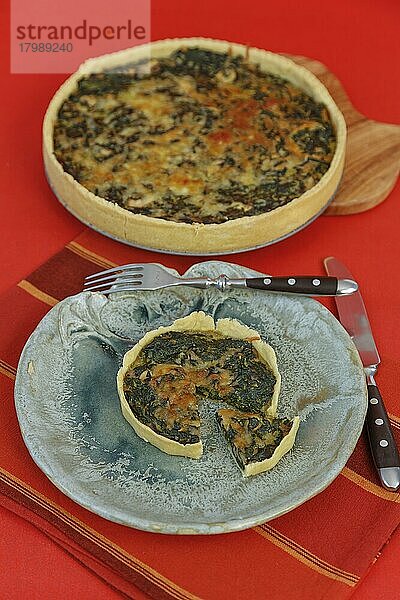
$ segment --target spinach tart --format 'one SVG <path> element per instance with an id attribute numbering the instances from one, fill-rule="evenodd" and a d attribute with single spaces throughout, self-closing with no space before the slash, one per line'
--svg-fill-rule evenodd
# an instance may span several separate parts
<path id="1" fill-rule="evenodd" d="M 44 120 L 44 161 L 49 182 L 60 201 L 76 216 L 99 231 L 130 244 L 170 252 L 198 254 L 223 253 L 246 250 L 276 241 L 301 228 L 321 212 L 335 193 L 343 170 L 346 133 L 345 121 L 325 87 L 313 74 L 283 56 L 234 43 L 198 38 L 159 41 L 86 61 L 62 86 L 51 101 Z"/>
<path id="2" fill-rule="evenodd" d="M 237 462 L 245 476 L 257 474 L 273 467 L 293 445 L 300 420 L 296 416 L 292 421 L 276 417 L 277 406 L 281 380 L 274 351 L 255 331 L 232 319 L 219 319 L 216 324 L 211 317 L 200 311 L 175 321 L 172 325 L 148 332 L 125 356 L 117 377 L 117 385 L 123 414 L 139 436 L 168 454 L 200 458 L 203 452 L 199 403 L 211 400 L 216 406 L 215 416 Z"/>

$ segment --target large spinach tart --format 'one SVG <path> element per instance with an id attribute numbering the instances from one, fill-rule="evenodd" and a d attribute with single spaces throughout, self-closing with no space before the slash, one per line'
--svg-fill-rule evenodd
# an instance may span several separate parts
<path id="1" fill-rule="evenodd" d="M 157 329 L 146 334 L 125 356 L 117 377 L 117 384 L 123 414 L 139 436 L 168 454 L 200 458 L 203 452 L 201 437 L 202 425 L 199 409 L 200 403 L 210 401 L 216 406 L 215 417 L 244 476 L 253 475 L 272 468 L 293 445 L 300 419 L 277 418 L 276 413 L 281 380 L 274 351 L 255 331 L 232 319 L 222 319 L 214 323 L 213 319 L 202 312 L 194 312 L 188 316 L 177 320 L 170 326 Z"/>
<path id="2" fill-rule="evenodd" d="M 224 42 L 195 39 L 167 40 L 87 61 L 60 89 L 51 102 L 44 122 L 44 158 L 49 180 L 60 200 L 76 215 L 96 228 L 129 243 L 170 251 L 197 253 L 223 252 L 246 249 L 274 241 L 304 225 L 325 206 L 337 187 L 343 167 L 345 136 L 344 120 L 325 88 L 310 72 L 286 58 L 261 50 Z"/>

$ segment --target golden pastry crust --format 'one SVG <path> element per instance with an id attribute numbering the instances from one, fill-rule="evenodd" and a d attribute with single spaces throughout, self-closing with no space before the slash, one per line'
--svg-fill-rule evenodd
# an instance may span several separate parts
<path id="1" fill-rule="evenodd" d="M 75 88 L 79 79 L 85 75 L 144 58 L 148 53 L 148 46 L 140 46 L 110 55 L 86 61 L 75 74 L 66 81 L 53 98 L 46 113 L 43 130 L 43 149 L 45 165 L 49 181 L 60 201 L 74 214 L 89 225 L 114 237 L 135 245 L 148 246 L 164 251 L 203 254 L 242 250 L 266 244 L 289 234 L 309 221 L 321 211 L 335 192 L 343 170 L 346 135 L 346 129 L 344 119 L 327 91 L 317 78 L 308 71 L 284 57 L 258 49 L 221 41 L 198 38 L 167 40 L 151 43 L 151 54 L 155 57 L 167 56 L 180 47 L 197 47 L 218 52 L 229 52 L 233 55 L 246 55 L 248 62 L 259 64 L 261 70 L 281 76 L 302 89 L 317 101 L 325 104 L 336 133 L 336 148 L 330 167 L 317 184 L 299 197 L 284 205 L 262 214 L 229 220 L 224 223 L 186 223 L 132 213 L 95 195 L 80 184 L 69 174 L 64 171 L 54 154 L 53 131 L 59 108 Z"/>

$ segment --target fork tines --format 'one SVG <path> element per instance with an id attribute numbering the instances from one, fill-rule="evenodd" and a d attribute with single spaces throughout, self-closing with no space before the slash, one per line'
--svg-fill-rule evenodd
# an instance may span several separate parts
<path id="1" fill-rule="evenodd" d="M 127 265 L 119 266 L 89 275 L 85 278 L 84 287 L 84 291 L 100 291 L 104 294 L 116 291 L 128 291 L 133 286 L 142 286 L 143 271 L 144 265 L 138 264 L 129 264 Z M 130 287 L 125 290 L 125 286 L 129 285 Z"/>

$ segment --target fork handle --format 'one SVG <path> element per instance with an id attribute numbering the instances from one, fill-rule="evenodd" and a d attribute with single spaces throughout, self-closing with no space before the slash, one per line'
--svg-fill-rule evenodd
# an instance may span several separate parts
<path id="1" fill-rule="evenodd" d="M 318 296 L 330 296 L 351 294 L 359 288 L 354 280 L 338 279 L 336 277 L 318 276 L 290 276 L 286 277 L 268 277 L 246 278 L 246 287 L 276 292 L 291 293 Z"/>

